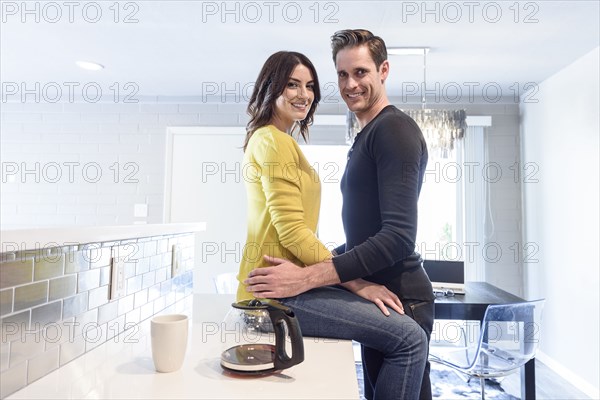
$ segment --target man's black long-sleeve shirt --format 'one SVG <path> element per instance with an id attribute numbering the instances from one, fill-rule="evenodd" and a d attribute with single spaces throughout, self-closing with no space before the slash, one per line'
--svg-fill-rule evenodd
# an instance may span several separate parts
<path id="1" fill-rule="evenodd" d="M 429 280 L 421 265 L 420 255 L 415 252 L 418 212 L 417 204 L 428 159 L 427 147 L 422 133 L 414 120 L 392 105 L 386 107 L 361 130 L 349 152 L 347 164 L 341 183 L 343 199 L 342 217 L 347 243 L 335 250 L 339 255 L 332 260 L 342 282 L 360 278 L 385 285 L 404 299 L 430 300 L 434 298 Z"/>

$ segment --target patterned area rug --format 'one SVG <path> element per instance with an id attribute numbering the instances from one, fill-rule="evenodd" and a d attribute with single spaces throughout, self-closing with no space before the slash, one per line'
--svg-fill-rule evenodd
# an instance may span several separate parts
<path id="1" fill-rule="evenodd" d="M 431 363 L 431 369 L 432 392 L 434 399 L 448 400 L 477 399 L 481 399 L 480 388 L 480 382 L 478 378 L 473 378 L 468 382 L 451 369 L 436 363 Z M 499 382 L 490 380 L 486 380 L 485 395 L 485 399 L 510 400 L 518 400 L 520 399 L 504 391 Z M 356 363 L 357 376 L 358 376 L 361 399 L 364 399 L 363 394 L 363 384 L 362 363 Z"/>

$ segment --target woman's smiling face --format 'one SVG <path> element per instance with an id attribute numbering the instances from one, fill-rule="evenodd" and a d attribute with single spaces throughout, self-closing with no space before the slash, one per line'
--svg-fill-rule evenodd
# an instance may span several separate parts
<path id="1" fill-rule="evenodd" d="M 314 100 L 314 82 L 313 77 L 309 69 L 302 64 L 298 64 L 294 69 L 282 94 L 276 99 L 275 106 L 275 125 L 284 132 L 290 129 L 295 121 L 304 120 L 308 113 Z"/>

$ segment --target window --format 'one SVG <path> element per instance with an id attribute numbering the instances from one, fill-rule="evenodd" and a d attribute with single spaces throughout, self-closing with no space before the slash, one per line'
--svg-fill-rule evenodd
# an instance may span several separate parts
<path id="1" fill-rule="evenodd" d="M 347 153 L 350 147 L 346 145 L 301 145 L 302 150 L 309 162 L 317 172 L 321 181 L 321 206 L 318 230 L 320 240 L 330 248 L 332 248 L 345 243 L 345 234 L 343 228 L 341 216 L 342 202 L 342 196 L 340 188 L 341 179 L 343 175 L 346 163 Z"/>
<path id="2" fill-rule="evenodd" d="M 445 158 L 439 157 L 434 153 L 430 153 L 425 176 L 419 199 L 419 212 L 416 248 L 423 258 L 432 259 L 458 260 L 463 258 L 458 244 L 462 218 L 460 203 L 460 197 L 462 186 L 461 169 L 457 160 L 457 148 Z"/>
<path id="3" fill-rule="evenodd" d="M 417 242 L 417 250 L 431 258 L 437 258 L 456 259 L 458 252 L 454 244 L 459 241 L 457 235 L 462 232 L 459 226 L 462 220 L 461 208 L 460 195 L 462 189 L 460 176 L 456 177 L 458 164 L 455 151 L 449 158 L 430 158 L 419 202 L 419 224 Z M 321 180 L 322 188 L 321 210 L 319 224 L 319 237 L 326 244 L 340 244 L 345 242 L 345 235 L 343 229 L 341 217 L 342 197 L 340 189 L 340 182 L 345 168 L 347 153 L 350 147 L 346 145 L 301 145 L 302 149 L 310 163 L 317 171 Z"/>

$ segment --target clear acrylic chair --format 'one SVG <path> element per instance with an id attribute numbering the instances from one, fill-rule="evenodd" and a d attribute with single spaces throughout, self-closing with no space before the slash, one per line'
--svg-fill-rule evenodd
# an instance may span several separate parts
<path id="1" fill-rule="evenodd" d="M 485 400 L 485 379 L 506 376 L 516 371 L 535 356 L 539 344 L 542 312 L 545 300 L 535 301 L 488 306 L 479 330 L 479 339 L 464 347 L 438 348 L 434 346 L 430 350 L 430 361 L 437 362 L 473 377 L 480 377 L 481 391 L 481 398 Z"/>

